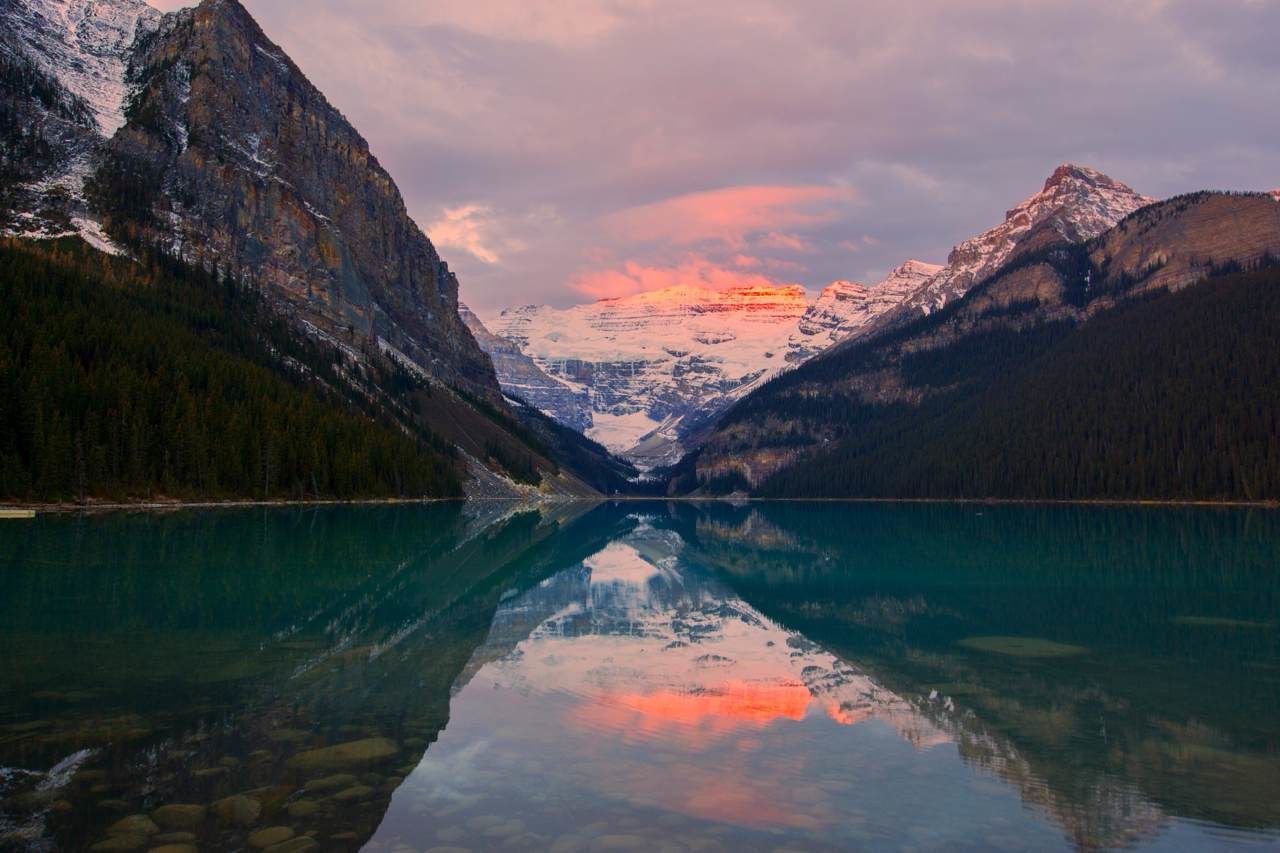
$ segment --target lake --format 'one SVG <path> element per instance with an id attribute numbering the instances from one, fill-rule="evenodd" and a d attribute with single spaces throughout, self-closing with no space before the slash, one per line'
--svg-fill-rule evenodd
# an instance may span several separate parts
<path id="1" fill-rule="evenodd" d="M 390 850 L 1032 850 L 1122 848 L 1176 850 L 1280 848 L 1280 512 L 1231 509 L 766 503 L 746 505 L 639 502 L 516 510 L 501 504 L 212 510 L 0 521 L 0 848 L 82 850 Z"/>

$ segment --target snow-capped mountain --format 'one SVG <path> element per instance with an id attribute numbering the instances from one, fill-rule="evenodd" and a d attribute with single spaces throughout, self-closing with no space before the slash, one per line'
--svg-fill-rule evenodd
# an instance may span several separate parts
<path id="1" fill-rule="evenodd" d="M 788 342 L 788 362 L 797 364 L 850 336 L 879 316 L 899 305 L 928 279 L 942 270 L 942 266 L 910 259 L 892 271 L 888 277 L 871 287 L 859 283 L 838 281 L 826 287 L 800 320 L 797 329 Z"/>
<path id="2" fill-rule="evenodd" d="M 1008 211 L 1000 224 L 954 247 L 945 266 L 923 283 L 897 307 L 854 333 L 853 337 L 860 337 L 936 310 L 964 295 L 973 286 L 1021 254 L 1054 242 L 1079 243 L 1100 235 L 1130 214 L 1154 201 L 1104 174 L 1087 166 L 1064 164 L 1053 172 L 1040 191 Z"/>
<path id="3" fill-rule="evenodd" d="M 612 450 L 625 453 L 644 465 L 676 460 L 681 452 L 678 441 L 693 421 L 717 413 L 748 389 L 787 365 L 790 340 L 810 306 L 806 291 L 795 284 L 714 290 L 692 287 L 676 287 L 561 309 L 534 305 L 504 311 L 486 323 L 494 334 L 515 344 L 547 375 L 590 400 L 592 424 L 586 433 Z M 515 394 L 522 394 L 523 377 L 498 366 L 500 381 Z M 549 415 L 559 417 L 555 410 L 541 406 Z"/>
<path id="4" fill-rule="evenodd" d="M 1003 223 L 954 247 L 944 267 L 910 259 L 873 287 L 845 280 L 832 283 L 810 304 L 799 287 L 757 288 L 717 291 L 680 287 L 564 309 L 530 306 L 504 311 L 487 325 L 497 337 L 513 343 L 548 376 L 587 396 L 592 414 L 588 435 L 644 467 L 674 462 L 683 450 L 682 442 L 781 369 L 795 366 L 830 348 L 929 313 L 964 295 L 972 286 L 1027 252 L 1062 241 L 1077 243 L 1097 236 L 1152 200 L 1090 167 L 1067 164 L 1056 169 L 1038 192 L 1008 211 Z M 529 381 L 528 369 L 510 370 L 499 364 L 499 381 L 518 395 Z M 568 409 L 558 402 L 535 405 L 564 422 Z"/>

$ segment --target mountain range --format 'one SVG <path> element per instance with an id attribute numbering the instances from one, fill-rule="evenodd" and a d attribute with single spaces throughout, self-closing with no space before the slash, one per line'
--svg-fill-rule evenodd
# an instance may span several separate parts
<path id="1" fill-rule="evenodd" d="M 646 468 L 669 465 L 698 444 L 706 428 L 729 407 L 784 370 L 798 366 L 831 347 L 874 334 L 938 310 L 1005 265 L 1045 245 L 1091 239 L 1153 200 L 1093 169 L 1066 163 L 1051 174 L 1041 189 L 1008 211 L 1002 223 L 954 247 L 944 266 L 909 259 L 876 284 L 834 281 L 812 302 L 799 286 L 713 291 L 677 287 L 562 309 L 532 306 L 509 309 L 492 318 L 477 338 L 494 359 L 500 382 L 509 392 L 524 396 L 550 416 L 571 425 Z M 529 361 L 542 372 L 535 379 Z"/>
<path id="2" fill-rule="evenodd" d="M 1079 240 L 1062 231 L 1012 255 L 962 295 L 927 313 L 911 305 L 877 331 L 853 337 L 764 386 L 726 413 L 698 449 L 686 456 L 672 486 L 677 490 L 741 491 L 787 497 L 908 497 L 1264 500 L 1280 496 L 1280 461 L 1276 453 L 1280 406 L 1280 204 L 1273 195 L 1202 192 L 1144 206 L 1090 239 Z"/>
<path id="3" fill-rule="evenodd" d="M 836 280 L 815 296 L 794 283 L 713 290 L 686 284 L 562 309 L 529 305 L 479 317 L 459 301 L 459 281 L 408 212 L 397 188 L 364 139 L 235 0 L 210 0 L 164 16 L 139 0 L 0 0 L 0 229 L 12 324 L 1 357 L 15 366 L 1 396 L 0 494 L 30 501 L 216 496 L 321 497 L 468 495 L 475 497 L 587 496 L 635 491 L 813 496 L 1271 499 L 1280 494 L 1275 412 L 1280 410 L 1272 285 L 1280 252 L 1280 193 L 1199 193 L 1158 202 L 1085 165 L 1063 164 L 997 225 L 955 246 L 943 265 L 909 259 L 876 284 Z M 137 331 L 146 328 L 172 347 L 167 385 L 151 383 L 157 357 Z M 227 395 L 246 401 L 244 412 L 218 405 Z"/>

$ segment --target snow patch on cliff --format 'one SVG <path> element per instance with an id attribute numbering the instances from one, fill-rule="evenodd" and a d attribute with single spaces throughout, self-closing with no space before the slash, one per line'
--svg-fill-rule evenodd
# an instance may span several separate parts
<path id="1" fill-rule="evenodd" d="M 28 55 L 48 74 L 56 79 L 72 94 L 84 100 L 93 110 L 99 132 L 107 138 L 123 125 L 126 90 L 125 76 L 128 52 L 138 36 L 157 30 L 162 14 L 140 0 L 14 0 L 14 9 L 6 20 L 17 40 L 27 48 Z"/>

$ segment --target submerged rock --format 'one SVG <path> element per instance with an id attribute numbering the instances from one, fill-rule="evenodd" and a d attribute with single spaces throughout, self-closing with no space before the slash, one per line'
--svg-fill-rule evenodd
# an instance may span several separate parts
<path id="1" fill-rule="evenodd" d="M 358 780 L 356 776 L 349 774 L 337 774 L 320 778 L 310 781 L 304 786 L 304 790 L 309 793 L 320 793 L 337 790 L 356 784 Z"/>
<path id="2" fill-rule="evenodd" d="M 378 737 L 352 741 L 328 747 L 301 752 L 291 758 L 288 763 L 290 767 L 304 770 L 333 768 L 338 769 L 357 767 L 377 763 L 395 756 L 399 750 L 395 743 L 386 738 Z"/>
<path id="3" fill-rule="evenodd" d="M 274 826 L 259 830 L 249 835 L 248 840 L 249 846 L 258 849 L 266 849 L 282 843 L 293 838 L 295 833 L 292 828 L 285 826 Z"/>
<path id="4" fill-rule="evenodd" d="M 320 809 L 320 805 L 314 801 L 308 800 L 299 800 L 288 805 L 286 810 L 289 816 L 296 819 L 308 817 L 317 813 Z"/>
<path id="5" fill-rule="evenodd" d="M 319 844 L 313 839 L 309 837 L 302 836 L 293 838 L 266 848 L 265 853 L 305 853 L 319 848 Z"/>
<path id="6" fill-rule="evenodd" d="M 158 844 L 181 844 L 194 842 L 198 839 L 194 833 L 186 831 L 181 831 L 177 832 L 164 833 L 154 837 L 152 841 Z"/>
<path id="7" fill-rule="evenodd" d="M 248 826 L 255 822 L 261 814 L 262 806 L 258 801 L 241 794 L 237 794 L 212 803 L 210 809 L 218 818 L 225 822 L 241 826 Z"/>
<path id="8" fill-rule="evenodd" d="M 145 836 L 158 834 L 160 830 L 159 826 L 148 817 L 140 814 L 126 817 L 117 821 L 106 830 L 109 835 L 140 835 Z"/>
<path id="9" fill-rule="evenodd" d="M 330 799 L 339 802 L 348 802 L 357 800 L 366 799 L 374 793 L 375 789 L 367 785 L 356 785 L 345 789 L 331 796 Z"/>
<path id="10" fill-rule="evenodd" d="M 101 851 L 101 853 L 114 853 L 114 851 L 130 851 L 141 850 L 147 846 L 148 840 L 146 836 L 137 834 L 127 833 L 112 836 L 91 846 L 90 851 Z"/>
<path id="11" fill-rule="evenodd" d="M 151 814 L 152 820 L 160 827 L 167 830 L 185 830 L 194 828 L 203 823 L 207 815 L 207 809 L 204 805 L 190 804 L 170 804 L 155 809 Z"/>

